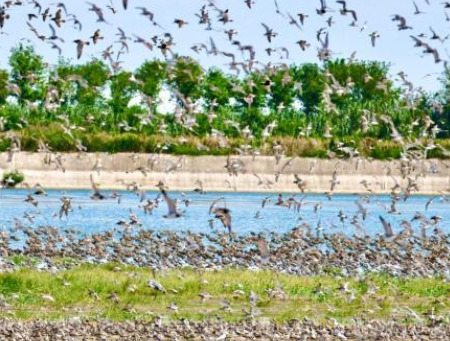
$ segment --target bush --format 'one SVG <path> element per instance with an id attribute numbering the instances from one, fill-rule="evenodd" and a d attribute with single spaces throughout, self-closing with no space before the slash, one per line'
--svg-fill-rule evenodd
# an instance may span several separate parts
<path id="1" fill-rule="evenodd" d="M 13 188 L 24 181 L 24 174 L 17 171 L 10 171 L 5 173 L 4 172 L 2 179 L 2 185 L 7 188 Z"/>
<path id="2" fill-rule="evenodd" d="M 395 159 L 399 159 L 403 150 L 401 146 L 399 145 L 394 145 L 394 144 L 387 141 L 379 141 L 378 143 L 373 146 L 370 152 L 369 156 L 375 159 L 382 160 Z"/>
<path id="3" fill-rule="evenodd" d="M 399 159 L 403 150 L 402 146 L 394 141 L 371 138 L 363 138 L 357 135 L 353 138 L 334 139 L 325 139 L 318 137 L 303 137 L 297 138 L 289 136 L 277 136 L 271 137 L 266 140 L 256 138 L 250 141 L 240 138 L 227 137 L 227 147 L 220 146 L 219 139 L 212 137 L 201 137 L 193 135 L 186 135 L 182 137 L 158 134 L 154 135 L 133 132 L 123 133 L 92 132 L 84 131 L 72 131 L 73 138 L 63 132 L 61 128 L 55 125 L 40 126 L 31 126 L 15 132 L 21 142 L 22 151 L 36 152 L 40 141 L 49 145 L 53 152 L 78 152 L 75 141 L 79 139 L 89 152 L 95 153 L 99 152 L 108 153 L 132 152 L 137 153 L 162 153 L 191 156 L 212 155 L 220 156 L 235 155 L 245 144 L 249 144 L 263 155 L 273 155 L 273 143 L 281 146 L 284 153 L 289 156 L 324 158 L 328 157 L 327 151 L 335 151 L 339 157 L 349 157 L 338 149 L 338 142 L 359 151 L 360 156 L 365 158 L 369 157 L 380 160 Z M 450 139 L 437 139 L 435 144 L 439 147 L 428 151 L 428 158 L 448 159 L 450 151 Z M 0 133 L 0 152 L 6 152 L 10 146 L 10 140 L 5 133 Z"/>

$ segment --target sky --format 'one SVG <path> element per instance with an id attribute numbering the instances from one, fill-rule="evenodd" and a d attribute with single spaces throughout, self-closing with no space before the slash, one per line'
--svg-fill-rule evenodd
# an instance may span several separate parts
<path id="1" fill-rule="evenodd" d="M 330 49 L 335 53 L 334 58 L 347 58 L 355 51 L 357 60 L 373 60 L 391 63 L 391 76 L 395 79 L 399 71 L 404 71 L 416 87 L 421 87 L 428 91 L 438 91 L 441 87 L 440 77 L 444 67 L 443 63 L 435 64 L 432 54 L 423 56 L 420 48 L 415 47 L 410 35 L 426 34 L 424 40 L 438 49 L 443 60 L 449 59 L 446 47 L 450 41 L 430 40 L 432 27 L 443 40 L 450 32 L 450 21 L 446 21 L 444 6 L 440 0 L 429 0 L 430 5 L 424 0 L 415 0 L 423 14 L 415 15 L 413 2 L 409 0 L 347 0 L 347 8 L 356 10 L 358 14 L 358 27 L 351 27 L 352 19 L 350 15 L 344 16 L 339 13 L 340 4 L 328 0 L 327 5 L 334 11 L 321 16 L 317 15 L 315 9 L 320 7 L 320 0 L 277 0 L 282 15 L 276 13 L 275 1 L 269 0 L 254 0 L 253 9 L 248 9 L 243 0 L 214 0 L 219 9 L 229 9 L 230 17 L 233 21 L 225 25 L 217 20 L 217 12 L 211 7 L 207 7 L 212 19 L 212 30 L 206 31 L 204 26 L 198 25 L 198 19 L 195 15 L 207 1 L 203 0 L 129 0 L 128 11 L 123 10 L 120 0 L 96 0 L 95 5 L 104 8 L 106 23 L 99 23 L 94 12 L 88 10 L 90 6 L 86 1 L 64 1 L 69 13 L 75 14 L 84 26 L 81 31 L 75 28 L 72 22 L 66 21 L 56 33 L 65 39 L 65 43 L 56 42 L 63 48 L 62 56 L 75 62 L 86 62 L 93 57 L 101 57 L 101 52 L 110 45 L 119 50 L 117 27 L 121 27 L 132 39 L 136 35 L 148 40 L 155 35 L 161 36 L 167 31 L 173 35 L 175 43 L 174 52 L 196 58 L 205 69 L 213 66 L 227 69 L 226 63 L 230 60 L 225 57 L 207 55 L 203 50 L 199 55 L 190 49 L 193 45 L 199 43 L 208 44 L 211 36 L 220 50 L 234 53 L 240 58 L 240 52 L 229 42 L 224 30 L 233 29 L 239 32 L 235 39 L 245 45 L 252 44 L 257 52 L 256 59 L 261 62 L 297 64 L 308 62 L 318 62 L 317 49 L 320 45 L 316 38 L 316 32 L 321 28 L 326 28 L 329 33 Z M 58 52 L 47 43 L 37 39 L 26 24 L 28 13 L 37 13 L 32 4 L 11 8 L 6 11 L 10 16 L 1 31 L 0 40 L 0 67 L 8 68 L 9 51 L 20 42 L 33 45 L 49 65 L 57 64 L 59 57 Z M 164 58 L 157 48 L 151 51 L 143 46 L 129 41 L 130 52 L 119 57 L 125 70 L 134 70 L 147 59 Z M 88 40 L 97 28 L 105 38 L 95 45 L 87 46 L 83 57 L 77 61 L 75 39 Z M 309 15 L 302 30 L 288 23 L 287 12 L 297 19 L 297 13 L 304 13 Z M 41 19 L 32 19 L 31 24 L 43 35 L 50 35 L 49 20 L 45 22 Z M 391 17 L 396 14 L 404 16 L 412 30 L 399 31 Z M 269 57 L 265 51 L 268 46 L 275 48 L 286 47 L 289 51 L 289 59 L 276 53 Z M 135 8 L 145 7 L 155 14 L 155 19 L 163 28 L 154 25 Z M 270 45 L 264 35 L 265 31 L 261 23 L 265 23 L 278 34 Z M 54 0 L 39 0 L 43 8 L 50 6 L 52 14 L 56 11 Z M 371 46 L 369 34 L 377 30 L 380 35 L 375 47 Z M 295 43 L 300 40 L 307 40 L 312 46 L 304 52 Z M 186 20 L 189 24 L 180 29 L 173 22 L 175 18 Z M 326 21 L 331 15 L 335 23 L 329 28 Z M 113 14 L 106 6 L 112 4 L 118 13 Z"/>

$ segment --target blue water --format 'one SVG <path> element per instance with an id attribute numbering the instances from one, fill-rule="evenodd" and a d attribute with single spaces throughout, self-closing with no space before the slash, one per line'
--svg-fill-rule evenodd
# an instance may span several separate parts
<path id="1" fill-rule="evenodd" d="M 314 230 L 319 220 L 324 232 L 334 233 L 341 232 L 347 235 L 356 234 L 356 228 L 349 223 L 358 210 L 355 201 L 359 200 L 358 195 L 335 195 L 330 202 L 324 195 L 306 195 L 306 202 L 299 213 L 284 207 L 275 206 L 277 195 L 273 194 L 272 199 L 265 208 L 261 208 L 261 201 L 270 194 L 230 193 L 209 193 L 205 195 L 185 193 L 192 201 L 188 208 L 182 203 L 178 204 L 181 210 L 186 210 L 186 215 L 178 219 L 166 219 L 162 216 L 167 213 L 167 206 L 163 200 L 152 215 L 144 214 L 139 198 L 135 193 L 121 192 L 122 198 L 121 204 L 117 204 L 117 199 L 110 199 L 102 201 L 94 201 L 89 198 L 91 192 L 86 190 L 66 191 L 48 191 L 48 197 L 35 197 L 39 202 L 37 208 L 23 201 L 29 192 L 25 190 L 1 190 L 0 195 L 0 229 L 5 230 L 12 228 L 15 223 L 14 218 L 20 219 L 25 227 L 53 226 L 64 228 L 76 228 L 84 235 L 120 227 L 116 224 L 119 219 L 128 220 L 130 210 L 137 215 L 142 223 L 142 227 L 154 230 L 188 231 L 210 233 L 211 229 L 208 220 L 214 217 L 207 213 L 211 202 L 221 196 L 226 197 L 226 207 L 232 210 L 233 230 L 239 234 L 245 234 L 272 231 L 284 233 L 305 222 L 309 223 Z M 388 214 L 391 200 L 390 195 L 370 196 L 370 203 L 363 204 L 370 211 L 364 222 L 360 216 L 359 221 L 370 236 L 384 232 L 378 216 L 383 215 L 392 225 L 395 231 L 401 231 L 399 224 L 402 220 L 410 221 L 416 212 L 424 213 L 428 219 L 435 214 L 444 218 L 438 226 L 445 232 L 450 233 L 450 229 L 447 222 L 450 217 L 449 203 L 436 198 L 426 213 L 425 205 L 430 196 L 412 196 L 405 202 L 398 202 L 397 207 L 400 214 Z M 73 211 L 66 217 L 59 219 L 60 199 L 62 195 L 72 198 Z M 322 209 L 315 215 L 314 204 L 322 202 Z M 340 209 L 347 217 L 343 224 L 338 216 Z M 158 193 L 154 192 L 147 192 L 147 198 L 155 199 Z M 181 198 L 180 192 L 170 192 L 171 198 Z M 28 221 L 24 216 L 25 212 L 35 217 L 32 222 Z M 216 220 L 214 229 L 223 230 L 220 222 Z M 420 224 L 417 220 L 413 225 L 416 230 L 420 230 Z M 260 211 L 260 218 L 255 218 L 256 211 Z M 103 191 L 102 193 L 109 196 L 112 192 Z M 296 195 L 298 201 L 304 195 Z M 223 200 L 218 206 L 224 206 Z M 284 195 L 285 200 L 290 195 Z"/>

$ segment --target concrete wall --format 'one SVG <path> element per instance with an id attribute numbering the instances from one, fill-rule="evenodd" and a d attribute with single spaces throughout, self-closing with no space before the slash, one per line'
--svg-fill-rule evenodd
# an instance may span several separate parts
<path id="1" fill-rule="evenodd" d="M 201 180 L 206 191 L 252 191 L 299 192 L 294 182 L 294 174 L 298 174 L 307 184 L 307 192 L 329 192 L 332 175 L 336 169 L 338 181 L 335 192 L 346 193 L 367 192 L 360 181 L 367 180 L 375 193 L 387 193 L 397 180 L 404 187 L 408 180 L 401 178 L 399 161 L 388 162 L 360 160 L 322 160 L 299 158 L 294 159 L 291 166 L 286 166 L 275 184 L 274 175 L 290 159 L 284 158 L 277 164 L 274 157 L 261 156 L 254 159 L 250 156 L 240 157 L 232 157 L 232 160 L 241 160 L 246 171 L 236 176 L 230 176 L 226 168 L 227 157 L 182 157 L 163 155 L 137 154 L 59 154 L 66 172 L 57 169 L 54 154 L 50 165 L 44 162 L 45 154 L 23 152 L 15 154 L 9 162 L 7 153 L 0 155 L 0 172 L 15 169 L 22 171 L 25 175 L 25 181 L 31 185 L 38 183 L 47 188 L 68 189 L 77 189 L 90 188 L 90 174 L 94 175 L 95 180 L 105 189 L 124 189 L 121 179 L 128 183 L 136 181 L 146 189 L 154 189 L 159 180 L 166 183 L 171 189 L 188 191 L 198 187 L 197 180 Z M 437 194 L 449 188 L 450 163 L 434 159 L 415 163 L 415 174 L 424 174 L 417 181 L 421 193 Z M 150 168 L 153 163 L 153 169 L 146 176 L 136 169 L 141 166 Z M 273 185 L 258 185 L 258 180 L 254 173 L 259 175 L 264 182 L 273 181 Z M 178 163 L 182 166 L 176 172 L 165 172 L 174 164 Z M 432 167 L 437 168 L 437 173 L 429 172 Z M 387 175 L 389 167 L 392 175 Z"/>

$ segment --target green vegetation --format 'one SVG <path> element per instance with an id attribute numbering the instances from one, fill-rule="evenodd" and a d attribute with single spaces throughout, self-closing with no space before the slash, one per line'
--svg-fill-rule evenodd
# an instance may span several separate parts
<path id="1" fill-rule="evenodd" d="M 235 77 L 216 68 L 205 70 L 191 58 L 179 57 L 172 63 L 156 60 L 145 61 L 135 72 L 121 71 L 113 72 L 105 62 L 96 58 L 85 64 L 74 65 L 63 59 L 55 67 L 49 67 L 31 47 L 20 45 L 10 55 L 10 71 L 0 70 L 0 131 L 17 133 L 23 140 L 22 148 L 34 151 L 40 139 L 57 151 L 73 151 L 80 141 L 91 151 L 153 151 L 158 149 L 157 143 L 168 142 L 165 152 L 195 155 L 236 153 L 236 148 L 246 144 L 269 151 L 270 143 L 279 141 L 289 153 L 289 145 L 309 143 L 313 148 L 290 152 L 295 155 L 324 157 L 327 150 L 339 150 L 339 142 L 350 148 L 356 147 L 361 154 L 382 159 L 399 157 L 401 149 L 392 139 L 391 124 L 381 117 L 388 115 L 404 140 L 427 139 L 438 139 L 441 146 L 445 145 L 450 129 L 450 116 L 448 82 L 444 83 L 442 91 L 433 95 L 415 91 L 407 93 L 388 78 L 389 65 L 379 62 L 346 61 L 341 59 L 329 61 L 320 66 L 316 64 L 302 64 L 251 72 Z M 432 156 L 442 157 L 446 150 L 429 148 Z M 4 139 L 0 144 L 0 149 L 7 148 L 8 141 Z M 180 139 L 196 142 L 183 143 Z"/>
<path id="2" fill-rule="evenodd" d="M 72 152 L 78 151 L 75 143 L 78 139 L 90 152 L 106 152 L 110 153 L 127 152 L 157 153 L 161 152 L 179 155 L 190 155 L 194 156 L 205 155 L 226 155 L 234 153 L 236 149 L 246 142 L 244 138 L 229 138 L 226 146 L 221 146 L 220 141 L 212 136 L 199 137 L 195 136 L 177 137 L 166 136 L 161 134 L 147 135 L 135 133 L 79 132 L 74 132 L 72 138 L 64 133 L 60 127 L 55 125 L 46 126 L 28 127 L 15 133 L 21 139 L 22 150 L 36 152 L 39 148 L 39 141 L 45 142 L 53 151 Z M 284 151 L 289 155 L 325 158 L 330 150 L 338 155 L 346 156 L 337 147 L 335 141 L 315 138 L 294 138 L 287 136 L 269 137 L 265 142 L 259 141 L 253 141 L 250 145 L 260 149 L 261 153 L 268 155 L 273 154 L 272 144 L 281 145 Z M 401 148 L 397 143 L 390 141 L 377 140 L 366 138 L 356 141 L 348 142 L 357 147 L 361 155 L 381 159 L 395 158 L 399 156 Z M 0 144 L 0 153 L 8 150 L 11 145 L 11 141 L 4 134 L 0 133 L 0 137 L 4 137 Z M 450 146 L 445 139 L 440 142 L 445 147 Z M 439 149 L 432 152 L 439 157 Z"/>
<path id="3" fill-rule="evenodd" d="M 211 136 L 200 137 L 192 136 L 174 137 L 160 134 L 148 135 L 130 132 L 126 133 L 88 132 L 81 131 L 72 133 L 72 137 L 65 134 L 61 127 L 54 125 L 45 126 L 27 127 L 15 133 L 20 138 L 22 150 L 33 152 L 39 151 L 39 140 L 48 145 L 53 151 L 70 152 L 77 152 L 77 141 L 81 141 L 88 151 L 113 153 L 122 152 L 157 153 L 170 153 L 176 155 L 189 155 L 193 156 L 210 155 L 227 155 L 235 153 L 237 149 L 246 143 L 245 139 L 238 137 L 228 139 L 226 146 L 221 145 L 220 140 Z M 339 148 L 335 140 L 302 137 L 296 138 L 288 136 L 276 136 L 268 138 L 265 142 L 256 140 L 251 142 L 251 146 L 259 149 L 263 155 L 273 155 L 273 145 L 280 145 L 286 154 L 292 156 L 326 158 L 331 154 L 342 157 L 349 156 Z M 358 150 L 360 156 L 384 160 L 399 158 L 402 151 L 402 146 L 393 141 L 381 140 L 370 138 L 355 139 L 345 138 L 341 140 Z M 448 158 L 447 152 L 450 148 L 450 140 L 443 139 L 436 142 L 439 147 L 428 152 L 429 157 L 440 158 Z M 11 141 L 4 133 L 0 133 L 0 152 L 7 151 L 11 145 Z"/>
<path id="4" fill-rule="evenodd" d="M 419 317 L 431 309 L 440 316 L 450 316 L 448 297 L 450 284 L 439 278 L 396 278 L 381 274 L 370 274 L 364 279 L 349 279 L 336 276 L 302 277 L 265 271 L 255 271 L 232 269 L 217 271 L 202 271 L 189 269 L 171 270 L 153 274 L 150 269 L 110 265 L 101 266 L 83 265 L 55 274 L 22 268 L 10 273 L 0 273 L 0 295 L 7 304 L 0 314 L 4 316 L 13 316 L 20 319 L 32 319 L 37 318 L 58 319 L 75 315 L 92 319 L 105 318 L 114 320 L 151 319 L 156 315 L 164 315 L 171 319 L 187 318 L 191 320 L 198 320 L 220 316 L 225 320 L 236 321 L 246 318 L 250 309 L 249 297 L 253 291 L 257 296 L 256 308 L 253 312 L 256 318 L 269 318 L 279 322 L 305 317 L 321 322 L 329 318 L 348 323 L 354 318 L 360 317 L 418 323 L 409 313 L 411 308 Z M 147 285 L 149 279 L 156 279 L 167 290 L 167 294 L 158 293 Z M 232 313 L 223 309 L 224 300 L 229 300 Z M 172 302 L 178 307 L 178 311 L 168 309 Z M 203 299 L 200 294 L 207 294 L 211 296 Z M 20 264 L 24 259 L 16 259 Z"/>
<path id="5" fill-rule="evenodd" d="M 2 181 L 2 185 L 6 187 L 12 188 L 16 186 L 24 181 L 24 176 L 21 172 L 17 171 L 9 171 L 11 172 L 6 172 L 3 174 Z"/>

